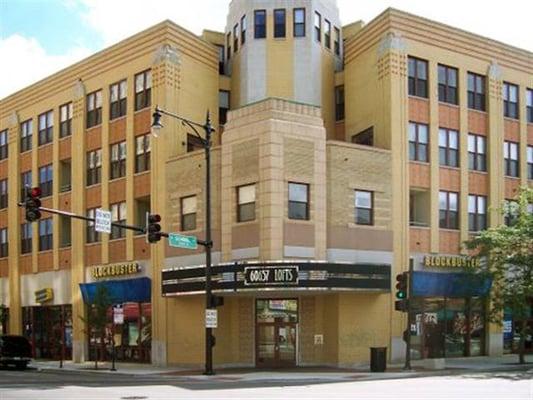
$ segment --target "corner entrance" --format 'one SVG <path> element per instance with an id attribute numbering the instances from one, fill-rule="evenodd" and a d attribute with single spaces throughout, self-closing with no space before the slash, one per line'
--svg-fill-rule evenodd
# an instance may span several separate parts
<path id="1" fill-rule="evenodd" d="M 298 301 L 295 299 L 256 299 L 256 366 L 265 368 L 292 367 L 296 365 L 297 333 L 298 313 Z"/>

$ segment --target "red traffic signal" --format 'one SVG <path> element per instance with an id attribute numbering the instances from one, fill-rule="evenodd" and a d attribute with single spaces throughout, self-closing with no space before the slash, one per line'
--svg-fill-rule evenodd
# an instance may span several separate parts
<path id="1" fill-rule="evenodd" d="M 26 194 L 25 203 L 24 203 L 26 211 L 26 220 L 29 222 L 33 222 L 41 218 L 41 211 L 40 213 L 41 202 L 40 197 L 42 192 L 39 187 L 35 187 L 30 189 L 27 189 Z"/>
<path id="2" fill-rule="evenodd" d="M 147 239 L 148 243 L 154 243 L 158 242 L 161 238 L 161 225 L 158 223 L 161 222 L 161 216 L 158 214 L 147 214 L 147 222 L 146 229 Z"/>

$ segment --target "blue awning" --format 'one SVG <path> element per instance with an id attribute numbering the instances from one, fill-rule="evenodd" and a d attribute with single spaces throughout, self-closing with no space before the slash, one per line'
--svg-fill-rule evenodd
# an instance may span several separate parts
<path id="1" fill-rule="evenodd" d="M 457 297 L 479 297 L 488 295 L 492 284 L 492 279 L 488 276 L 484 274 L 454 273 L 443 273 L 415 271 L 413 274 L 412 285 L 413 283 L 413 296 L 425 297 L 430 296 Z"/>
<path id="2" fill-rule="evenodd" d="M 114 280 L 91 283 L 81 283 L 79 284 L 83 299 L 86 304 L 91 304 L 94 300 L 95 295 L 98 287 L 102 286 L 106 287 L 112 303 L 139 302 L 151 302 L 151 280 L 147 277 L 142 277 L 140 278 L 121 280 Z"/>

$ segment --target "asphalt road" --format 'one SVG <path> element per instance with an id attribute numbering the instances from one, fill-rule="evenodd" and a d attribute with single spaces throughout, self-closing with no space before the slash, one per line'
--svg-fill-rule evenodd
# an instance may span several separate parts
<path id="1" fill-rule="evenodd" d="M 79 400 L 92 399 L 122 400 L 189 399 L 330 399 L 466 399 L 470 400 L 481 399 L 533 399 L 533 371 L 525 372 L 501 372 L 458 374 L 447 376 L 440 376 L 379 380 L 351 379 L 341 378 L 315 379 L 311 373 L 308 378 L 285 380 L 271 380 L 267 379 L 239 381 L 222 376 L 193 378 L 178 376 L 147 376 L 86 372 L 47 370 L 36 370 L 18 371 L 4 369 L 0 371 L 0 400 L 21 399 L 52 400 L 71 399 Z"/>

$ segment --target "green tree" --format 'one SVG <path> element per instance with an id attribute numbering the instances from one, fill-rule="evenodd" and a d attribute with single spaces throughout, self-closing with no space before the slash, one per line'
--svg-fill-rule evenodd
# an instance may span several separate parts
<path id="1" fill-rule="evenodd" d="M 86 326 L 85 332 L 91 336 L 94 340 L 95 345 L 94 347 L 95 351 L 94 355 L 95 365 L 95 369 L 98 369 L 98 353 L 97 338 L 103 339 L 107 322 L 107 312 L 112 303 L 110 295 L 107 288 L 102 284 L 98 284 L 96 290 L 92 303 L 87 304 L 87 309 L 86 318 L 82 318 L 80 317 Z"/>
<path id="2" fill-rule="evenodd" d="M 502 324 L 504 308 L 510 311 L 516 324 L 516 329 L 519 336 L 519 363 L 525 363 L 525 340 L 527 336 L 533 334 L 526 321 L 530 316 L 530 302 L 533 297 L 533 214 L 531 209 L 533 202 L 533 190 L 528 188 L 522 188 L 515 202 L 505 202 L 500 212 L 512 223 L 487 229 L 465 243 L 467 248 L 478 252 L 479 256 L 486 257 L 487 262 L 481 267 L 492 276 L 493 282 L 491 293 L 491 304 L 489 312 L 489 321 Z"/>

